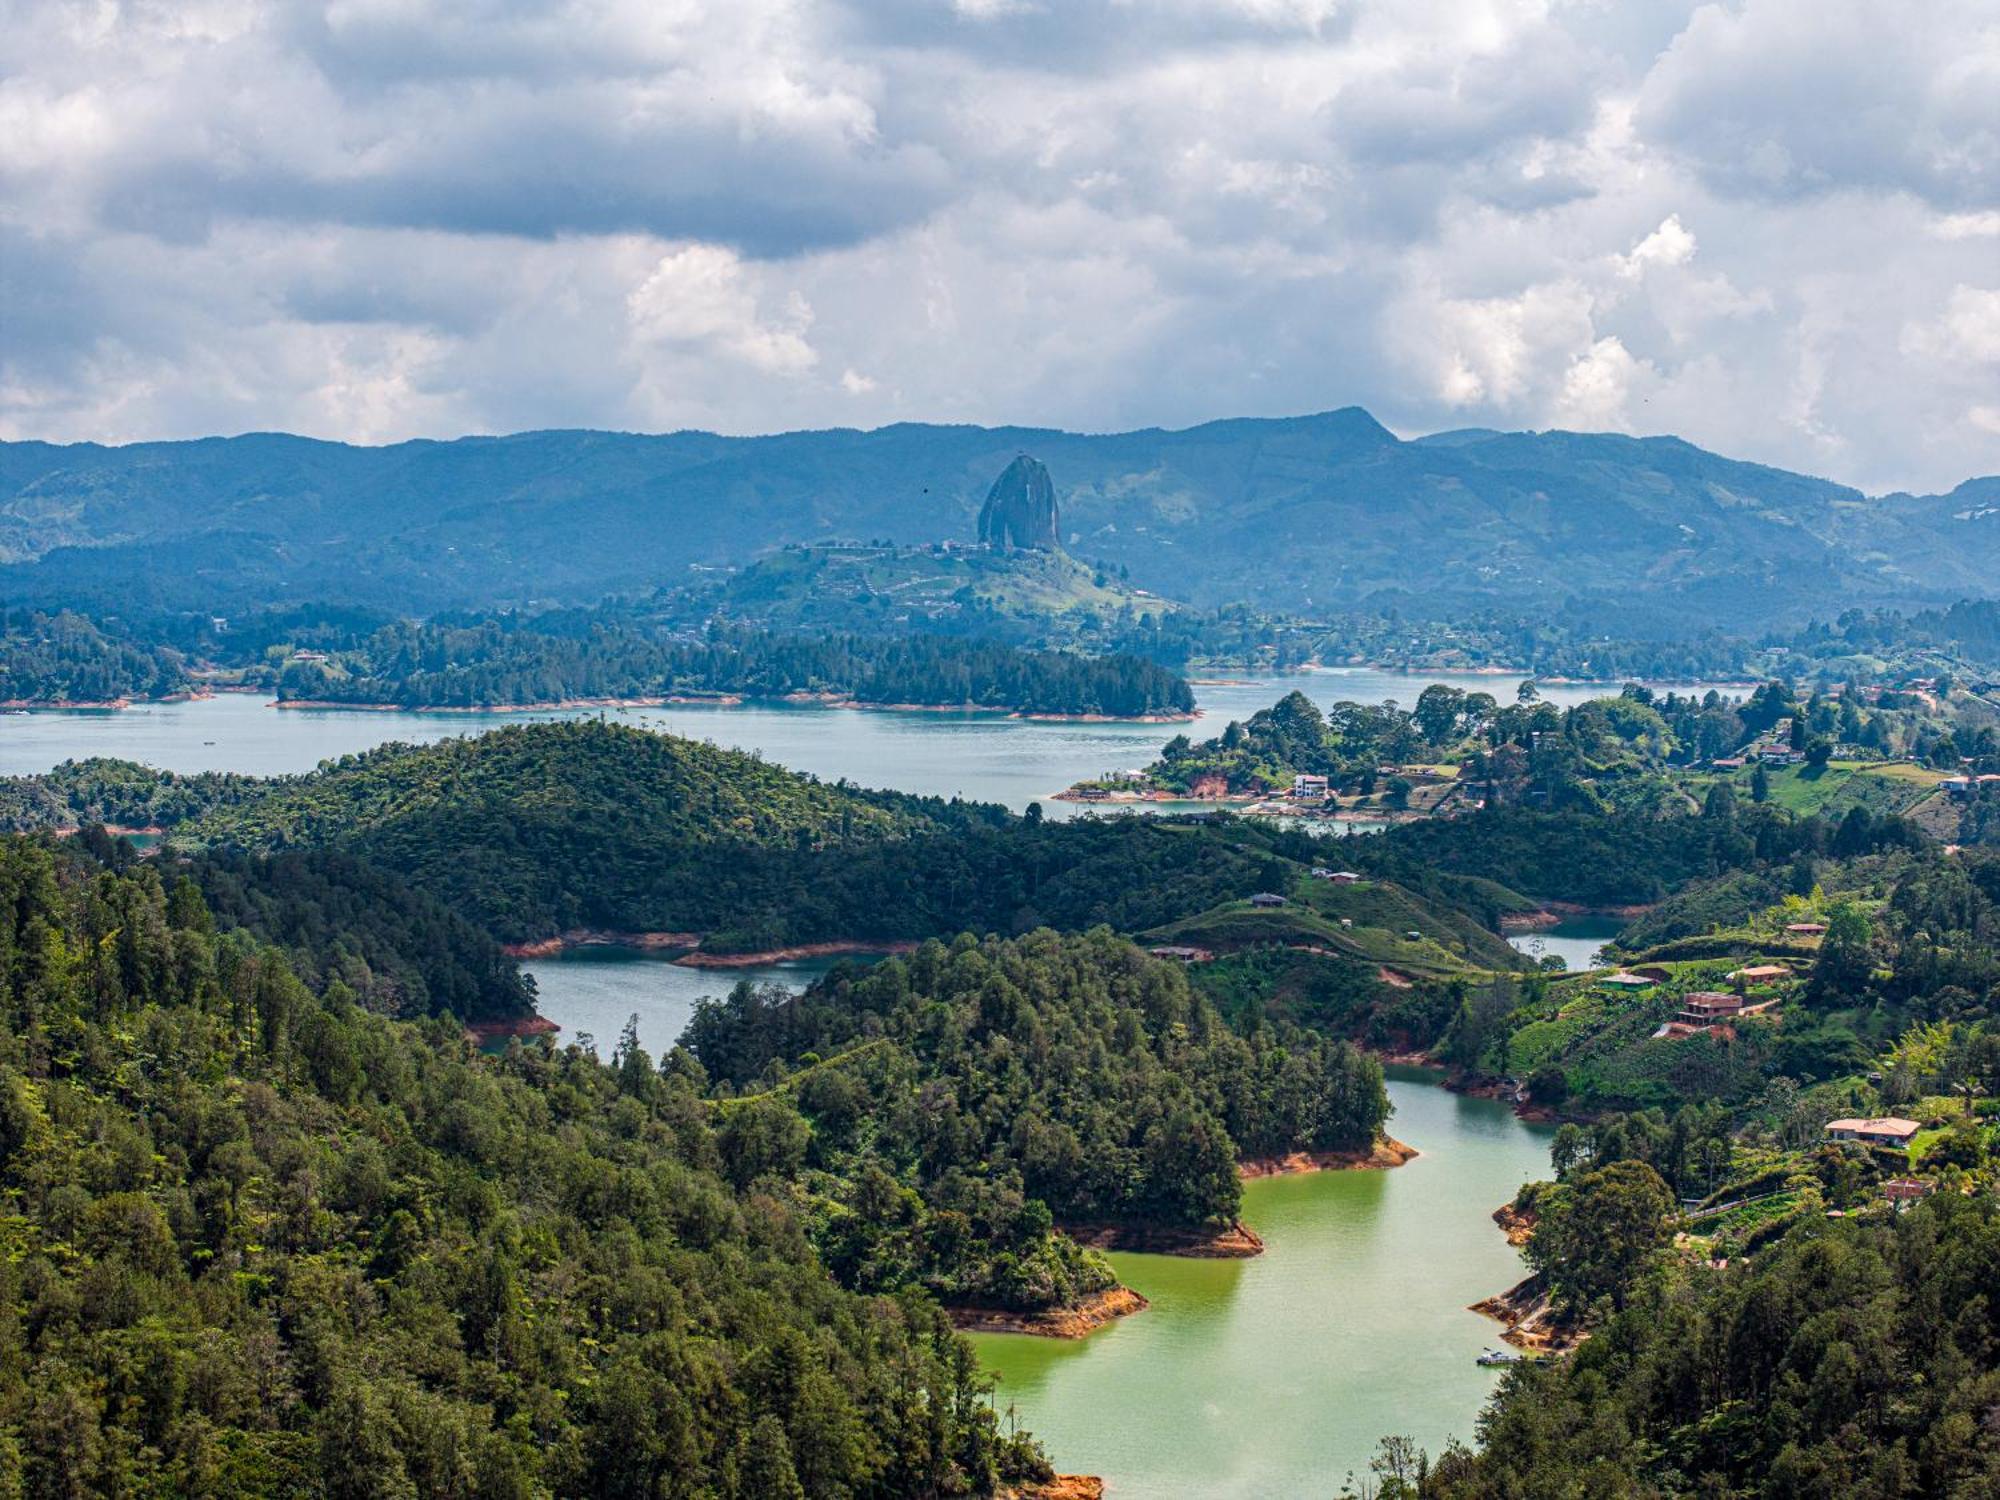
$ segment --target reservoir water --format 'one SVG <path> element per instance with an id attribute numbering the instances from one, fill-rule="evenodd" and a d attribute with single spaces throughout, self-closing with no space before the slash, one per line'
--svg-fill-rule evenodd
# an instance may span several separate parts
<path id="1" fill-rule="evenodd" d="M 775 983 L 798 992 L 834 967 L 834 959 L 810 959 L 737 969 L 705 969 L 682 966 L 638 949 L 608 945 L 576 948 L 553 958 L 524 961 L 520 968 L 537 983 L 537 1012 L 559 1024 L 558 1042 L 567 1045 L 588 1033 L 601 1056 L 608 1058 L 629 1018 L 637 1017 L 639 1042 L 656 1061 L 677 1042 L 693 1013 L 698 998 L 724 996 L 741 980 L 760 987 Z"/>
<path id="2" fill-rule="evenodd" d="M 1495 675 L 1407 674 L 1359 668 L 1338 668 L 1196 684 L 1198 720 L 1192 724 L 1072 723 L 1021 720 L 998 714 L 865 711 L 774 704 L 571 710 L 524 713 L 459 713 L 276 709 L 261 695 L 239 694 L 113 710 L 52 710 L 0 716 L 0 775 L 35 774 L 71 758 L 116 757 L 182 773 L 219 769 L 263 776 L 304 772 L 325 760 L 393 741 L 427 742 L 514 722 L 599 716 L 758 753 L 774 763 L 829 779 L 922 794 L 999 802 L 1017 810 L 1041 799 L 1049 816 L 1072 816 L 1076 806 L 1047 800 L 1071 783 L 1104 771 L 1145 766 L 1175 733 L 1209 737 L 1297 688 L 1323 705 L 1342 700 L 1410 706 L 1428 683 L 1441 682 L 1511 701 L 1521 678 Z M 1605 685 L 1549 684 L 1541 690 L 1546 700 L 1563 706 L 1616 690 Z"/>
<path id="3" fill-rule="evenodd" d="M 1453 1439 L 1467 1440 L 1499 1374 L 1474 1362 L 1500 1331 L 1468 1305 L 1515 1283 L 1524 1271 L 1490 1214 L 1525 1181 L 1547 1175 L 1548 1129 L 1523 1124 L 1500 1102 L 1451 1094 L 1420 1069 L 1390 1068 L 1391 1133 L 1423 1153 L 1400 1169 L 1302 1174 L 1246 1183 L 1242 1216 L 1266 1240 L 1265 1254 L 1243 1261 L 1114 1254 L 1119 1278 L 1149 1298 L 1151 1307 L 1076 1341 L 996 1334 L 973 1338 L 983 1364 L 1000 1379 L 995 1403 L 1040 1437 L 1059 1469 L 1105 1477 L 1112 1500 L 1334 1495 L 1347 1472 L 1361 1473 L 1382 1435 L 1410 1435 L 1435 1453 Z M 524 965 L 541 987 L 539 1007 L 570 1039 L 589 1031 L 606 1057 L 629 1015 L 638 1014 L 641 1042 L 656 1059 L 674 1041 L 699 995 L 723 993 L 740 977 L 804 988 L 825 963 L 733 972 L 696 970 L 606 947 Z"/>
<path id="4" fill-rule="evenodd" d="M 1059 1470 L 1101 1475 L 1113 1500 L 1249 1500 L 1253 1497 L 1334 1496 L 1349 1472 L 1366 1478 L 1366 1462 L 1383 1435 L 1409 1435 L 1435 1455 L 1450 1440 L 1472 1441 L 1475 1419 L 1502 1373 L 1474 1363 L 1481 1350 L 1498 1345 L 1498 1326 L 1467 1307 L 1519 1281 L 1523 1265 L 1489 1215 L 1526 1180 L 1548 1176 L 1548 1130 L 1523 1124 L 1499 1102 L 1454 1095 L 1404 1069 L 1391 1080 L 1392 1134 L 1424 1153 L 1398 1170 L 1310 1173 L 1247 1183 L 1241 1216 L 1266 1240 L 1265 1254 L 1241 1262 L 1114 1254 L 1118 1275 L 1153 1305 L 1076 1342 L 1015 1335 L 977 1335 L 980 1359 L 1001 1379 L 995 1401 L 1041 1439 Z"/>
<path id="5" fill-rule="evenodd" d="M 1148 1297 L 1151 1307 L 1076 1341 L 1007 1335 L 974 1336 L 982 1363 L 1000 1379 L 995 1402 L 1040 1438 L 1059 1469 L 1105 1477 L 1112 1500 L 1332 1496 L 1350 1471 L 1360 1474 L 1382 1435 L 1410 1435 L 1435 1454 L 1451 1439 L 1466 1440 L 1500 1373 L 1474 1363 L 1481 1350 L 1498 1345 L 1498 1326 L 1467 1309 L 1523 1275 L 1520 1259 L 1489 1215 L 1525 1181 L 1547 1175 L 1550 1129 L 1523 1123 L 1501 1102 L 1448 1093 L 1424 1070 L 1390 1067 L 1391 1134 L 1423 1153 L 1400 1169 L 1302 1174 L 1247 1182 L 1241 1215 L 1266 1240 L 1265 1254 L 1245 1261 L 1114 1254 L 1119 1279 Z M 803 988 L 827 963 L 732 971 L 700 971 L 605 947 L 523 965 L 541 987 L 539 1006 L 569 1040 L 587 1030 L 607 1057 L 628 1016 L 638 1014 L 641 1042 L 656 1059 L 674 1041 L 699 995 L 724 993 L 739 977 Z"/>
<path id="6" fill-rule="evenodd" d="M 1519 951 L 1538 959 L 1550 956 L 1560 957 L 1569 971 L 1580 971 L 1595 967 L 1598 951 L 1629 924 L 1625 920 L 1607 916 L 1587 915 L 1567 918 L 1550 927 L 1510 935 L 1507 941 Z"/>
<path id="7" fill-rule="evenodd" d="M 1250 1183 L 1243 1216 L 1266 1240 L 1266 1254 L 1243 1263 L 1118 1255 L 1118 1273 L 1153 1305 L 1077 1343 L 991 1335 L 977 1340 L 981 1357 L 1002 1382 L 997 1399 L 1042 1439 L 1060 1469 L 1104 1475 L 1114 1500 L 1334 1494 L 1385 1434 L 1407 1434 L 1435 1451 L 1451 1438 L 1466 1438 L 1498 1375 L 1473 1363 L 1498 1328 L 1465 1308 L 1519 1279 L 1520 1262 L 1488 1215 L 1525 1180 L 1546 1174 L 1547 1132 L 1522 1124 L 1500 1103 L 1451 1095 L 1414 1073 L 1396 1073 L 1392 1132 L 1424 1153 L 1396 1171 L 1319 1173 Z M 1146 764 L 1173 733 L 1212 734 L 1297 687 L 1318 701 L 1412 702 L 1432 680 L 1511 697 L 1518 679 L 1336 670 L 1199 686 L 1202 721 L 1194 726 L 1036 723 L 996 715 L 863 712 L 777 706 L 609 710 L 603 716 L 746 749 L 824 778 L 1024 806 L 1094 772 Z M 274 709 L 254 695 L 108 711 L 0 716 L 0 775 L 41 772 L 66 759 L 113 755 L 183 772 L 292 773 L 390 740 L 427 741 L 555 714 L 426 714 Z M 679 1036 L 699 995 L 724 993 L 740 978 L 803 987 L 827 966 L 808 962 L 741 971 L 703 971 L 616 949 L 590 949 L 524 966 L 540 987 L 539 1007 L 571 1041 L 586 1031 L 607 1056 L 630 1015 L 656 1058 Z M 1560 704 L 1598 695 L 1602 688 L 1553 684 L 1544 695 Z M 1522 937 L 1557 940 L 1562 929 Z"/>

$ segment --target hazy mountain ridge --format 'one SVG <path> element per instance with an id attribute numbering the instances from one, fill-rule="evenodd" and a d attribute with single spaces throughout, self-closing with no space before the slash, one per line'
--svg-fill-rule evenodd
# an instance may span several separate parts
<path id="1" fill-rule="evenodd" d="M 1035 429 L 906 424 L 746 438 L 556 431 L 362 448 L 276 434 L 116 447 L 0 443 L 1 598 L 85 601 L 94 593 L 166 607 L 238 607 L 248 599 L 345 596 L 421 611 L 452 604 L 574 598 L 680 580 L 691 564 L 743 563 L 782 543 L 865 537 L 912 543 L 974 537 L 982 499 L 1016 454 L 1032 454 L 1053 472 L 1065 545 L 1079 555 L 1129 566 L 1136 584 L 1201 603 L 1241 600 L 1297 612 L 1403 600 L 1414 610 L 1483 601 L 1529 608 L 1580 595 L 1655 629 L 1682 615 L 1744 626 L 1855 603 L 1913 603 L 1992 593 L 2000 551 L 2000 478 L 1971 479 L 1947 495 L 1869 497 L 1845 485 L 1712 454 L 1676 438 L 1467 430 L 1402 442 L 1358 407 L 1296 418 L 1223 420 L 1191 428 L 1094 435 Z"/>

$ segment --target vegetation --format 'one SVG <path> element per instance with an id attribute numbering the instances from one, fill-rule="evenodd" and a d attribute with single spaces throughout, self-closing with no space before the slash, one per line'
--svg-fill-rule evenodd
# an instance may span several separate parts
<path id="1" fill-rule="evenodd" d="M 742 1088 L 821 1058 L 857 1057 L 853 1066 L 814 1066 L 790 1089 L 834 1165 L 849 1178 L 883 1175 L 922 1193 L 911 1235 L 929 1282 L 948 1294 L 1013 1303 L 1051 1295 L 1036 1266 L 1009 1260 L 969 1286 L 957 1229 L 941 1239 L 937 1216 L 997 1190 L 1011 1205 L 1038 1200 L 1062 1222 L 1120 1221 L 1200 1227 L 1233 1221 L 1239 1199 L 1237 1160 L 1307 1151 L 1364 1151 L 1375 1141 L 1388 1109 L 1379 1065 L 1343 1043 L 1288 1027 L 1261 1027 L 1241 1037 L 1189 985 L 1184 973 L 1101 930 L 1071 939 L 1044 932 L 1014 941 L 960 939 L 829 979 L 800 996 L 741 985 L 724 1001 L 704 1003 L 688 1029 L 686 1044 L 711 1075 Z M 836 1238 L 861 1232 L 839 1218 L 825 1231 Z"/>
<path id="2" fill-rule="evenodd" d="M 870 704 L 986 708 L 1030 713 L 1123 716 L 1192 712 L 1193 698 L 1188 683 L 1151 662 L 1130 655 L 1097 657 L 938 636 L 875 636 L 716 631 L 697 641 L 671 639 L 625 611 L 610 609 L 579 618 L 491 616 L 384 626 L 343 649 L 274 658 L 280 699 L 427 707 L 469 707 L 700 694 L 777 698 L 813 696 Z"/>
<path id="3" fill-rule="evenodd" d="M 163 696 L 189 689 L 180 655 L 162 646 L 144 646 L 106 633 L 89 619 L 65 609 L 53 614 L 0 607 L 0 702 L 102 704 Z"/>
<path id="4" fill-rule="evenodd" d="M 862 537 L 908 547 L 974 537 L 977 509 L 996 476 L 1024 447 L 1050 466 L 1067 535 L 1145 588 L 1202 606 L 1243 600 L 1274 614 L 1398 606 L 1442 618 L 1488 610 L 1576 621 L 1581 637 L 1673 638 L 1711 627 L 1739 635 L 1799 625 L 1808 614 L 1908 599 L 1913 578 L 1944 597 L 1984 595 L 1996 569 L 1990 541 L 1953 517 L 1978 501 L 1974 490 L 1876 505 L 1840 485 L 1720 457 L 1673 439 L 1563 433 L 1476 433 L 1402 442 L 1362 410 L 1097 435 L 916 424 L 752 438 L 559 432 L 363 448 L 276 435 L 123 447 L 8 445 L 0 496 L 6 557 L 0 592 L 20 603 L 241 615 L 252 607 L 321 594 L 403 612 L 495 607 L 528 598 L 583 602 L 745 563 L 785 544 Z M 1307 541 L 1339 536 L 1335 558 Z"/>
<path id="5" fill-rule="evenodd" d="M 1986 1422 L 2000 1366 L 1988 1306 L 2000 1235 L 1993 1199 L 1941 1195 L 1903 1217 L 1797 1221 L 1749 1260 L 1718 1271 L 1677 1259 L 1655 1260 L 1625 1281 L 1625 1301 L 1572 1356 L 1516 1368 L 1481 1422 L 1479 1452 L 1448 1452 L 1424 1475 L 1421 1494 L 1446 1500 L 1561 1494 L 1973 1496 L 2000 1484 L 2000 1460 Z"/>
<path id="6" fill-rule="evenodd" d="M 841 1289 L 811 1249 L 809 1202 L 748 1141 L 735 1113 L 705 1103 L 684 1059 L 657 1068 L 629 1045 L 607 1066 L 574 1049 L 478 1057 L 453 1024 L 408 1025 L 366 1012 L 337 976 L 315 994 L 281 955 L 242 932 L 216 934 L 191 881 L 166 886 L 151 863 L 114 873 L 81 856 L 16 839 L 0 844 L 0 1234 L 0 1488 L 19 1494 L 743 1496 L 974 1494 L 1048 1470 L 1029 1442 L 1000 1433 L 970 1351 L 923 1295 L 865 1296 Z"/>

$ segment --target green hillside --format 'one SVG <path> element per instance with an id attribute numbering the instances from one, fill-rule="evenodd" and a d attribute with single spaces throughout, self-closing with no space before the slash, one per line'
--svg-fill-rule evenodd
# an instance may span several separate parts
<path id="1" fill-rule="evenodd" d="M 727 578 L 716 597 L 719 609 L 778 628 L 857 630 L 902 627 L 919 620 L 970 626 L 991 615 L 1006 620 L 1060 621 L 1064 617 L 1113 619 L 1125 614 L 1168 613 L 1181 606 L 1138 591 L 1066 554 L 1042 551 L 999 552 L 961 547 L 784 547 Z"/>
<path id="2" fill-rule="evenodd" d="M 991 1494 L 998 1482 L 1048 1473 L 1030 1441 L 1001 1433 L 973 1358 L 936 1304 L 901 1277 L 874 1296 L 843 1287 L 807 1241 L 798 1171 L 811 1129 L 795 1112 L 763 1113 L 760 1137 L 707 1101 L 691 1061 L 660 1068 L 628 1046 L 607 1065 L 576 1049 L 479 1058 L 454 1026 L 397 1023 L 358 1007 L 337 981 L 309 988 L 275 949 L 213 934 L 202 901 L 146 865 L 122 875 L 14 838 L 0 852 L 0 1467 L 0 1490 L 20 1496 L 539 1496 Z M 1026 1254 L 1051 1241 L 1046 1221 L 1015 1213 L 1007 1245 Z"/>
<path id="3" fill-rule="evenodd" d="M 1997 481 L 1971 481 L 1949 496 L 1869 498 L 1839 484 L 1713 455 L 1678 439 L 1558 432 L 1455 434 L 1451 441 L 1401 441 L 1360 409 L 1109 434 L 917 424 L 748 438 L 555 431 L 363 449 L 276 434 L 127 446 L 12 444 L 0 450 L 1 594 L 23 603 L 233 613 L 254 602 L 330 596 L 413 612 L 649 590 L 700 567 L 742 566 L 782 545 L 880 538 L 903 547 L 974 538 L 979 507 L 997 475 L 1024 452 L 1047 464 L 1057 491 L 1065 547 L 1129 570 L 1138 586 L 1205 606 L 1242 603 L 1296 612 L 1397 604 L 1426 614 L 1499 603 L 1544 614 L 1559 601 L 1582 600 L 1632 634 L 1681 633 L 1830 615 L 1855 602 L 1940 602 L 1988 595 L 2000 556 L 2000 513 L 1981 502 Z"/>

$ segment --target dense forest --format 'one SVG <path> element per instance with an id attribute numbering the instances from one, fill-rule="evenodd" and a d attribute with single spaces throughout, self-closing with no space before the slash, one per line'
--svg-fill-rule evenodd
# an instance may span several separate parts
<path id="1" fill-rule="evenodd" d="M 88 618 L 67 610 L 51 613 L 0 606 L 0 703 L 111 704 L 130 699 L 157 698 L 189 689 L 181 654 L 161 644 L 145 644 L 103 631 Z"/>
<path id="2" fill-rule="evenodd" d="M 573 928 L 702 933 L 710 949 L 754 951 L 813 941 L 918 939 L 966 930 L 1020 934 L 1042 925 L 1144 932 L 1262 891 L 1289 891 L 1326 852 L 1310 835 L 1264 821 L 1223 817 L 1045 821 L 994 807 L 826 785 L 742 754 L 636 729 L 588 722 L 523 726 L 424 746 L 386 746 L 293 778 L 176 777 L 114 762 L 88 762 L 2 786 L 4 815 L 17 827 L 160 822 L 182 846 L 258 852 L 333 847 L 398 874 L 506 941 L 541 938 Z M 1489 928 L 1532 898 L 1602 906 L 1643 903 L 1731 872 L 1786 870 L 1798 856 L 1909 846 L 1920 837 L 1895 817 L 1852 823 L 1796 815 L 1775 803 L 1724 800 L 1698 814 L 1495 806 L 1463 817 L 1417 821 L 1345 846 L 1342 859 Z"/>
<path id="3" fill-rule="evenodd" d="M 967 1178 L 992 1179 L 1047 1205 L 1061 1221 L 1134 1221 L 1191 1226 L 1229 1223 L 1239 1202 L 1238 1159 L 1307 1150 L 1366 1151 L 1388 1113 L 1379 1064 L 1345 1045 L 1304 1031 L 1261 1028 L 1242 1038 L 1190 987 L 1182 968 L 1147 958 L 1125 941 L 1101 930 L 1071 939 L 1044 932 L 1014 941 L 961 939 L 831 978 L 800 996 L 739 986 L 727 999 L 700 1006 L 685 1042 L 711 1076 L 742 1086 L 816 1058 L 866 1051 L 865 1061 L 831 1079 L 802 1082 L 796 1095 L 846 1169 L 920 1180 L 930 1195 L 965 1196 Z"/>
<path id="4" fill-rule="evenodd" d="M 1129 655 L 1091 656 L 949 637 L 778 634 L 752 630 L 712 631 L 694 640 L 670 638 L 618 614 L 601 612 L 584 624 L 564 615 L 548 623 L 504 617 L 385 626 L 345 651 L 292 658 L 280 664 L 277 691 L 282 700 L 393 704 L 402 707 L 463 707 L 702 694 L 773 698 L 807 695 L 867 704 L 972 707 L 1029 713 L 1122 716 L 1190 713 L 1194 700 L 1187 682 L 1153 662 Z"/>
<path id="5" fill-rule="evenodd" d="M 699 1069 L 682 1055 L 658 1068 L 629 1044 L 607 1066 L 577 1050 L 522 1049 L 482 1060 L 451 1023 L 400 1023 L 365 1011 L 338 975 L 317 992 L 248 932 L 218 933 L 192 880 L 163 881 L 151 862 L 114 873 L 83 853 L 11 838 L 0 845 L 0 1166 L 7 1250 L 0 1272 L 0 1490 L 34 1497 L 115 1494 L 522 1497 L 536 1495 L 777 1497 L 987 1494 L 1002 1479 L 1048 1473 L 1030 1443 L 1001 1433 L 970 1352 L 921 1293 L 869 1297 L 841 1289 L 813 1252 L 805 1203 L 735 1112 L 704 1102 Z"/>
<path id="6" fill-rule="evenodd" d="M 185 775 L 106 757 L 66 762 L 41 775 L 0 778 L 0 831 L 24 832 L 42 829 L 72 829 L 94 824 L 133 830 L 173 827 L 220 807 L 267 794 L 272 783 L 237 773 L 213 772 Z"/>
<path id="7" fill-rule="evenodd" d="M 533 1010 L 534 988 L 492 937 L 434 893 L 411 885 L 387 871 L 333 851 L 301 851 L 262 858 L 216 853 L 187 866 L 217 924 L 227 929 L 239 929 L 283 951 L 294 972 L 319 992 L 339 981 L 365 1009 L 407 1019 L 448 1013 L 470 1023 L 526 1017 Z"/>
<path id="8" fill-rule="evenodd" d="M 281 701 L 461 708 L 676 696 L 803 697 L 868 704 L 982 709 L 1036 714 L 1129 717 L 1188 714 L 1194 703 L 1187 681 L 1152 659 L 1113 649 L 1084 652 L 1028 649 L 1005 639 L 918 633 L 787 632 L 706 623 L 671 624 L 639 606 L 614 603 L 587 610 L 448 614 L 420 623 L 361 609 L 314 605 L 259 611 L 234 620 L 187 616 L 105 628 L 78 614 L 0 610 L 0 701 L 51 703 L 156 698 L 191 688 L 190 666 L 199 662 L 232 682 L 271 689 Z"/>
<path id="9" fill-rule="evenodd" d="M 1479 1452 L 1449 1451 L 1402 1495 L 1464 1500 L 1569 1495 L 1800 1497 L 1929 1497 L 1989 1495 L 2000 1487 L 2000 1451 L 1990 1421 L 2000 1370 L 1999 1216 L 1991 1196 L 1940 1195 L 1900 1218 L 1802 1221 L 1750 1259 L 1718 1269 L 1646 1252 L 1627 1265 L 1601 1264 L 1623 1303 L 1573 1355 L 1516 1368 L 1479 1425 Z M 1603 1222 L 1634 1224 L 1659 1205 L 1642 1166 L 1600 1186 Z"/>

